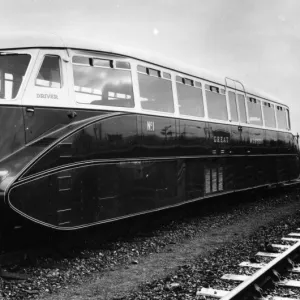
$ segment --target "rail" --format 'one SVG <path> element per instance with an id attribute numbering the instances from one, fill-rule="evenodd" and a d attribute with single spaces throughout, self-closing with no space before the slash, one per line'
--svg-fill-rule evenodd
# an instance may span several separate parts
<path id="1" fill-rule="evenodd" d="M 300 268 L 294 268 L 294 261 L 300 257 L 300 228 L 298 228 L 299 232 L 289 234 L 288 237 L 282 238 L 284 240 L 293 241 L 297 242 L 292 246 L 284 245 L 273 245 L 271 246 L 283 249 L 288 249 L 281 253 L 262 252 L 256 254 L 262 256 L 276 257 L 272 261 L 265 265 L 245 262 L 241 263 L 240 266 L 247 267 L 260 268 L 260 270 L 251 276 L 245 275 L 226 274 L 221 278 L 226 280 L 243 281 L 243 282 L 231 291 L 220 290 L 203 288 L 198 294 L 221 299 L 222 300 L 236 300 L 259 299 L 267 299 L 262 296 L 263 288 L 271 284 L 284 287 L 293 288 L 300 288 L 300 281 L 294 280 L 280 280 L 281 275 L 287 272 L 297 273 L 300 274 Z M 283 300 L 285 299 L 294 300 L 293 298 L 273 297 L 272 300 L 279 299 Z"/>

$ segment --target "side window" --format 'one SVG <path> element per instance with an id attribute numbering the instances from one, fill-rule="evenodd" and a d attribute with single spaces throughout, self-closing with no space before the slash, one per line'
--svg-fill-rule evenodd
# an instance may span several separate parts
<path id="1" fill-rule="evenodd" d="M 284 129 L 286 130 L 287 128 L 286 109 L 281 106 L 276 106 L 276 112 L 278 128 L 280 129 Z"/>
<path id="2" fill-rule="evenodd" d="M 161 73 L 161 71 L 141 66 L 138 66 L 138 79 L 140 92 L 140 96 L 141 106 L 143 109 L 157 111 L 173 113 L 174 111 L 173 95 L 172 88 L 171 78 L 169 73 Z"/>
<path id="3" fill-rule="evenodd" d="M 30 54 L 2 53 L 1 51 L 0 56 L 0 99 L 10 100 L 14 99 L 17 95 L 26 73 L 30 60 Z"/>
<path id="4" fill-rule="evenodd" d="M 134 101 L 132 81 L 130 67 L 130 63 L 123 61 L 116 61 L 104 59 L 99 59 L 86 57 L 74 56 L 73 59 L 73 65 L 74 87 L 76 99 L 77 103 L 108 106 L 127 107 L 134 107 Z"/>
<path id="5" fill-rule="evenodd" d="M 218 87 L 207 85 L 205 85 L 206 92 L 206 96 L 208 113 L 208 117 L 212 119 L 224 120 L 228 120 L 227 104 L 226 103 L 225 90 L 221 89 Z"/>
<path id="6" fill-rule="evenodd" d="M 200 117 L 204 117 L 204 110 L 202 90 L 200 82 L 196 82 L 192 80 L 178 76 L 176 78 L 176 85 L 178 97 L 179 109 L 180 114 L 185 115 Z"/>
<path id="7" fill-rule="evenodd" d="M 263 102 L 263 110 L 265 122 L 265 126 L 268 127 L 274 128 L 276 127 L 275 116 L 274 104 L 269 103 L 267 102 Z"/>
<path id="8" fill-rule="evenodd" d="M 247 123 L 247 117 L 246 112 L 245 99 L 244 95 L 238 94 L 239 113 L 240 117 L 240 122 L 245 123 Z"/>
<path id="9" fill-rule="evenodd" d="M 46 55 L 41 66 L 37 77 L 35 82 L 36 86 L 46 87 L 53 88 L 61 88 L 62 84 L 61 79 L 60 60 L 59 56 L 50 55 Z"/>
<path id="10" fill-rule="evenodd" d="M 286 109 L 288 122 L 288 129 L 291 130 L 291 126 L 290 117 L 289 109 Z"/>
<path id="11" fill-rule="evenodd" d="M 229 91 L 228 93 L 229 101 L 231 116 L 231 121 L 238 122 L 238 116 L 236 100 L 236 94 L 233 92 Z"/>
<path id="12" fill-rule="evenodd" d="M 259 125 L 263 125 L 261 108 L 261 104 L 260 100 L 256 99 L 257 98 L 248 97 L 247 100 L 248 112 L 249 116 L 249 120 L 250 124 Z"/>

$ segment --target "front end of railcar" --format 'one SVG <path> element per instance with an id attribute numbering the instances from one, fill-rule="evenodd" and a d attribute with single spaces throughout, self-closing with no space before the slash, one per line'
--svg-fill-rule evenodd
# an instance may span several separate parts
<path id="1" fill-rule="evenodd" d="M 14 223 L 14 217 L 18 216 L 10 210 L 6 200 L 6 191 L 8 187 L 14 180 L 16 174 L 22 166 L 22 160 L 25 162 L 26 158 L 15 157 L 16 153 L 25 146 L 25 140 L 24 121 L 23 110 L 20 104 L 22 100 L 20 96 L 25 87 L 25 82 L 27 78 L 28 69 L 32 58 L 31 54 L 23 50 L 16 51 L 14 50 L 0 50 L 0 213 L 0 222 L 1 228 L 5 227 Z M 10 157 L 11 166 L 5 163 L 9 158 Z"/>

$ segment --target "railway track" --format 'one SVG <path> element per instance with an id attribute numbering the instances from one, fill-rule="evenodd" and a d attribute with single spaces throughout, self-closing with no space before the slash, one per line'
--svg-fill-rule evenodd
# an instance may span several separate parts
<path id="1" fill-rule="evenodd" d="M 243 262 L 239 263 L 239 267 L 260 269 L 251 276 L 236 274 L 224 274 L 221 279 L 228 281 L 239 281 L 243 282 L 231 291 L 221 290 L 210 288 L 203 288 L 196 294 L 214 298 L 218 298 L 224 300 L 272 299 L 273 300 L 295 300 L 300 298 L 283 297 L 266 295 L 269 288 L 283 287 L 289 289 L 296 288 L 300 290 L 300 280 L 294 280 L 282 279 L 283 276 L 286 276 L 292 273 L 300 275 L 300 267 L 295 267 L 295 261 L 300 260 L 300 228 L 297 228 L 297 232 L 290 233 L 287 237 L 282 238 L 283 241 L 295 242 L 293 245 L 275 244 L 270 245 L 270 252 L 258 252 L 256 256 L 271 257 L 275 258 L 266 264 L 261 263 Z M 283 251 L 276 253 L 276 249 Z"/>

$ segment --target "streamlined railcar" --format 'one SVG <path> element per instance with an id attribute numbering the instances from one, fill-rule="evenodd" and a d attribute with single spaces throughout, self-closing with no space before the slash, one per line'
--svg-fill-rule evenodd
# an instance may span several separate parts
<path id="1" fill-rule="evenodd" d="M 180 205 L 217 195 L 282 183 L 296 179 L 299 173 L 298 142 L 291 130 L 288 106 L 268 95 L 245 86 L 238 81 L 227 78 L 217 77 L 201 70 L 135 50 L 50 35 L 27 34 L 15 35 L 0 35 L 0 218 L 1 226 L 15 225 L 16 220 L 26 219 L 57 230 L 72 230 L 118 219 Z"/>

